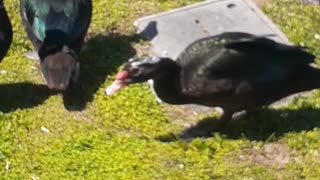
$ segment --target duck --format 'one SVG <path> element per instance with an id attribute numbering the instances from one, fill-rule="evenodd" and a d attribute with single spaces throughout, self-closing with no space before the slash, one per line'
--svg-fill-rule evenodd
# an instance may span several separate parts
<path id="1" fill-rule="evenodd" d="M 296 93 L 316 89 L 320 87 L 320 70 L 314 67 L 315 55 L 306 51 L 304 47 L 289 45 L 277 42 L 264 36 L 260 36 L 244 32 L 226 32 L 197 40 L 185 48 L 175 60 L 168 57 L 152 57 L 132 58 L 127 61 L 115 77 L 114 81 L 105 91 L 106 95 L 111 96 L 117 92 L 132 84 L 153 81 L 153 88 L 158 97 L 165 103 L 174 105 L 193 104 L 202 105 L 210 107 L 220 107 L 223 111 L 218 122 L 225 124 L 234 118 L 238 112 L 251 112 L 278 100 Z"/>
<path id="2" fill-rule="evenodd" d="M 40 61 L 41 71 L 49 89 L 58 90 L 66 90 L 71 83 L 77 83 L 79 77 L 80 69 L 79 54 L 89 27 L 91 22 L 92 10 L 92 0 L 20 0 L 20 15 L 24 29 L 36 52 L 27 53 L 29 59 L 39 59 Z"/>
<path id="3" fill-rule="evenodd" d="M 10 47 L 12 42 L 13 34 L 12 25 L 10 20 L 7 14 L 7 12 L 4 6 L 3 0 L 0 0 L 0 24 L 1 22 L 0 29 L 0 63 L 2 60 L 6 55 Z"/>

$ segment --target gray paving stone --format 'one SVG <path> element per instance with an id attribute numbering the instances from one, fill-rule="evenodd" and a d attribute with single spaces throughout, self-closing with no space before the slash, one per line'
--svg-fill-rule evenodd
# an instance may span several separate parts
<path id="1" fill-rule="evenodd" d="M 320 0 L 302 0 L 302 3 L 305 5 L 320 5 Z"/>
<path id="2" fill-rule="evenodd" d="M 290 43 L 286 37 L 258 7 L 251 0 L 210 0 L 170 11 L 141 18 L 136 21 L 135 24 L 139 33 L 150 41 L 152 46 L 152 53 L 158 56 L 166 56 L 175 59 L 189 44 L 198 39 L 224 32 L 238 31 L 247 32 L 258 35 L 275 35 L 269 38 L 285 43 Z"/>

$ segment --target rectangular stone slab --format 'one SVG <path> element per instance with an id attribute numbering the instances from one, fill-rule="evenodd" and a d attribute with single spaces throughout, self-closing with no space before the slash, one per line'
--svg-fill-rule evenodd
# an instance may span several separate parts
<path id="1" fill-rule="evenodd" d="M 228 32 L 237 31 L 246 32 L 258 35 L 275 35 L 270 38 L 283 43 L 290 43 L 286 37 L 258 7 L 251 0 L 211 0 L 176 9 L 171 11 L 140 18 L 134 23 L 137 28 L 138 33 L 149 40 L 150 40 L 152 47 L 152 51 L 153 55 L 170 57 L 174 59 L 191 43 L 196 40 L 201 38 L 218 34 L 224 32 Z"/>

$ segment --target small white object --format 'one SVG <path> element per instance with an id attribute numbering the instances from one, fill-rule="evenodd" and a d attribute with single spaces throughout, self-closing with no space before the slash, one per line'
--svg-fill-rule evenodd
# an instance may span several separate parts
<path id="1" fill-rule="evenodd" d="M 163 56 L 165 56 L 165 58 L 168 54 L 168 51 L 164 50 L 163 52 Z"/>
<path id="2" fill-rule="evenodd" d="M 184 165 L 182 164 L 178 164 L 178 166 L 180 169 L 184 169 Z"/>
<path id="3" fill-rule="evenodd" d="M 31 176 L 31 179 L 34 180 L 40 180 L 40 178 L 36 176 Z"/>
<path id="4" fill-rule="evenodd" d="M 10 161 L 6 160 L 6 165 L 5 168 L 7 172 L 10 168 L 10 163 L 11 165 Z"/>
<path id="5" fill-rule="evenodd" d="M 240 160 L 245 160 L 245 156 L 243 155 L 241 155 L 239 156 Z"/>
<path id="6" fill-rule="evenodd" d="M 45 133 L 50 133 L 50 132 L 47 128 L 42 126 L 41 129 L 42 132 Z"/>
<path id="7" fill-rule="evenodd" d="M 0 74 L 2 75 L 6 75 L 7 73 L 7 71 L 5 70 L 0 70 Z"/>
<path id="8" fill-rule="evenodd" d="M 29 52 L 25 53 L 25 57 L 31 60 L 38 61 L 36 60 L 40 60 L 40 58 L 37 52 L 35 51 L 31 51 L 33 52 Z"/>
<path id="9" fill-rule="evenodd" d="M 314 37 L 315 39 L 320 40 L 320 34 L 315 34 Z"/>

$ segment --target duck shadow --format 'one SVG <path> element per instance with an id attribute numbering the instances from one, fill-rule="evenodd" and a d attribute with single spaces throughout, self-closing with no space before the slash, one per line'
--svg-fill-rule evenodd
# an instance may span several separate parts
<path id="1" fill-rule="evenodd" d="M 254 141 L 275 141 L 280 138 L 287 133 L 292 132 L 298 132 L 312 130 L 315 128 L 320 127 L 320 110 L 310 107 L 304 107 L 304 108 L 293 110 L 287 110 L 264 109 L 250 114 L 244 119 L 239 120 L 230 122 L 229 124 L 222 128 L 219 128 L 218 119 L 210 117 L 203 119 L 195 125 L 185 130 L 179 134 L 170 134 L 158 137 L 157 139 L 163 142 L 168 142 L 175 141 L 179 139 L 187 140 L 191 140 L 195 138 L 207 138 L 212 137 L 214 133 L 218 133 L 224 136 L 229 139 L 246 139 Z"/>
<path id="2" fill-rule="evenodd" d="M 87 103 L 92 101 L 95 94 L 101 86 L 105 81 L 107 76 L 115 72 L 119 66 L 123 64 L 126 60 L 135 55 L 136 53 L 135 49 L 131 45 L 131 43 L 139 41 L 140 37 L 137 35 L 130 36 L 120 35 L 115 34 L 106 36 L 100 34 L 91 38 L 84 44 L 84 48 L 81 53 L 80 58 L 81 69 L 80 72 L 80 78 L 78 83 L 71 85 L 68 90 L 63 93 L 63 100 L 65 108 L 70 111 L 80 111 L 86 108 Z"/>
<path id="3" fill-rule="evenodd" d="M 20 109 L 32 108 L 33 107 L 43 103 L 44 101 L 52 95 L 56 94 L 57 93 L 51 91 L 44 85 L 38 85 L 27 82 L 22 82 L 24 83 L 8 84 L 0 84 L 0 112 L 6 113 Z"/>
<path id="4" fill-rule="evenodd" d="M 158 35 L 158 31 L 157 24 L 159 24 L 155 21 L 150 21 L 144 29 L 140 32 L 139 33 L 140 36 L 145 37 L 145 39 L 151 40 L 157 36 Z"/>
<path id="5" fill-rule="evenodd" d="M 81 64 L 80 78 L 77 84 L 71 84 L 69 88 L 64 92 L 50 90 L 45 84 L 41 85 L 37 85 L 30 83 L 0 84 L 0 112 L 6 113 L 20 109 L 31 108 L 41 104 L 52 95 L 58 94 L 62 94 L 65 108 L 70 111 L 80 111 L 85 109 L 87 103 L 92 101 L 94 95 L 104 82 L 107 76 L 116 71 L 118 67 L 128 59 L 136 54 L 135 50 L 132 48 L 131 43 L 138 42 L 141 38 L 137 35 L 130 36 L 116 35 L 105 36 L 103 35 L 98 35 L 86 41 L 85 48 L 81 53 L 80 65 Z"/>
<path id="6" fill-rule="evenodd" d="M 140 35 L 136 34 L 129 36 L 116 34 L 106 35 L 98 34 L 88 40 L 85 44 L 80 56 L 81 69 L 79 82 L 75 84 L 71 84 L 67 91 L 62 92 L 64 105 L 67 110 L 72 111 L 79 111 L 84 110 L 88 102 L 91 102 L 95 94 L 105 81 L 107 76 L 116 71 L 118 67 L 124 63 L 128 59 L 134 56 L 136 53 L 135 49 L 130 45 L 141 40 L 147 40 Z M 49 90 L 46 85 L 38 85 L 27 82 L 22 83 L 8 84 L 0 84 L 0 112 L 6 113 L 20 109 L 31 108 L 41 104 L 52 95 L 60 94 L 60 92 Z M 142 34 L 146 31 L 153 31 L 151 39 L 157 35 L 157 23 L 152 22 L 143 30 Z"/>
<path id="7" fill-rule="evenodd" d="M 93 37 L 88 40 L 84 45 L 85 49 L 81 52 L 80 59 L 81 68 L 80 73 L 80 78 L 78 83 L 71 85 L 66 92 L 63 93 L 63 100 L 65 108 L 70 111 L 81 111 L 85 108 L 87 103 L 92 101 L 95 94 L 101 86 L 105 81 L 107 76 L 117 71 L 117 68 L 130 58 L 136 55 L 136 51 L 131 45 L 132 43 L 137 42 L 141 40 L 151 40 L 158 35 L 157 26 L 157 22 L 151 20 L 147 25 L 139 34 L 134 34 L 130 36 L 122 35 L 118 34 L 104 35 L 100 34 Z M 148 34 L 147 38 L 143 38 L 144 34 Z"/>

